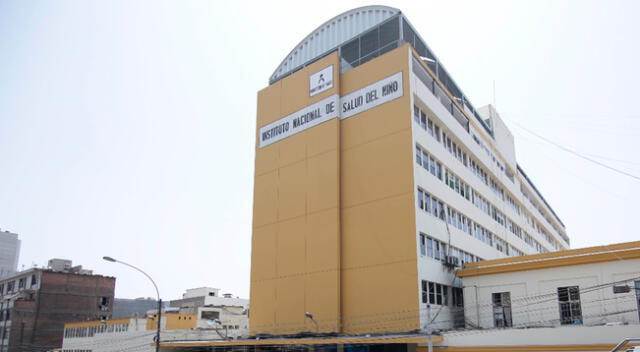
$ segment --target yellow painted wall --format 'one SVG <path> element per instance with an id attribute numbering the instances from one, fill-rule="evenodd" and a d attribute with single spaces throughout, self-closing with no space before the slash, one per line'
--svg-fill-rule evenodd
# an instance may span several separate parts
<path id="1" fill-rule="evenodd" d="M 404 46 L 340 75 L 337 52 L 328 56 L 258 92 L 257 129 L 313 103 L 337 93 L 342 96 L 400 71 L 404 74 L 403 97 L 343 120 L 334 119 L 262 148 L 256 143 L 252 256 L 250 334 L 267 333 L 280 334 L 304 331 L 315 331 L 316 327 L 303 313 L 311 311 L 321 331 L 360 332 L 405 331 L 419 328 L 416 244 L 415 233 L 410 94 L 408 83 L 409 45 Z M 309 98 L 309 75 L 334 64 L 334 88 Z"/>
<path id="2" fill-rule="evenodd" d="M 178 314 L 169 313 L 161 315 L 163 320 L 167 322 L 163 329 L 170 330 L 183 330 L 192 329 L 196 327 L 197 315 L 193 314 Z M 148 314 L 146 321 L 146 330 L 157 330 L 157 314 Z"/>
<path id="3" fill-rule="evenodd" d="M 381 57 L 348 71 L 341 78 L 341 95 L 345 95 L 399 71 L 403 72 L 404 93 L 402 97 L 344 120 L 341 127 L 341 196 L 342 298 L 343 332 L 350 333 L 393 331 L 407 331 L 419 328 L 419 308 L 413 179 L 413 149 L 412 145 L 410 92 L 408 75 L 409 55 L 409 46 L 405 45 Z"/>
<path id="4" fill-rule="evenodd" d="M 339 305 L 339 229 L 339 121 L 334 119 L 262 148 L 256 147 L 252 257 L 250 326 L 252 334 L 261 333 L 283 334 L 299 331 L 315 331 L 315 324 L 305 317 L 304 312 L 312 312 L 322 331 L 338 331 Z M 334 53 L 260 91 L 258 97 L 257 129 L 338 92 L 339 69 L 338 56 Z M 334 87 L 310 98 L 308 76 L 332 64 L 334 65 Z"/>

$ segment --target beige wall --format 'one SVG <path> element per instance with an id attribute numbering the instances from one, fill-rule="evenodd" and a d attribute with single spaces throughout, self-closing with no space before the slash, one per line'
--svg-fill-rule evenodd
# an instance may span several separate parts
<path id="1" fill-rule="evenodd" d="M 315 325 L 303 315 L 310 311 L 319 325 L 319 330 L 348 332 L 405 331 L 419 328 L 417 275 L 412 158 L 411 116 L 408 80 L 409 46 L 405 46 L 340 75 L 339 59 L 336 52 L 260 91 L 258 95 L 257 130 L 267 124 L 336 93 L 342 96 L 397 72 L 403 71 L 404 93 L 402 97 L 344 120 L 334 119 L 262 148 L 256 147 L 252 257 L 250 334 L 265 333 L 279 334 L 303 331 L 315 331 Z M 334 88 L 309 98 L 309 75 L 334 64 Z"/>

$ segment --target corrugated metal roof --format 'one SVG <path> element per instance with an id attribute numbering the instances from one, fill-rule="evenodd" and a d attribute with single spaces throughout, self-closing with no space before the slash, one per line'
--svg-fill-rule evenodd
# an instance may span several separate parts
<path id="1" fill-rule="evenodd" d="M 273 82 L 294 71 L 298 68 L 313 60 L 352 38 L 381 23 L 400 12 L 400 10 L 395 8 L 384 6 L 375 5 L 362 7 L 350 10 L 335 17 L 326 22 L 313 31 L 304 39 L 289 53 L 270 77 L 270 82 Z"/>

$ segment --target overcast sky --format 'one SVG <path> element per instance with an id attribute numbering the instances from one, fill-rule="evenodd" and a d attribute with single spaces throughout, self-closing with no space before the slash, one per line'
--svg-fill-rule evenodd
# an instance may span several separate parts
<path id="1" fill-rule="evenodd" d="M 117 297 L 154 296 L 153 288 L 145 277 L 125 267 L 100 260 L 106 254 L 138 266 L 155 278 L 164 299 L 178 298 L 185 288 L 211 286 L 248 298 L 249 284 L 256 92 L 267 85 L 269 76 L 291 49 L 317 26 L 344 11 L 373 3 L 358 1 L 248 1 L 0 1 L 0 228 L 18 233 L 22 241 L 21 266 L 42 265 L 50 258 L 67 258 L 100 274 L 117 276 Z M 515 137 L 518 161 L 564 222 L 574 248 L 640 239 L 635 223 L 640 181 L 607 170 L 558 149 L 523 130 L 520 126 L 623 171 L 640 176 L 640 118 L 637 83 L 640 79 L 639 23 L 640 1 L 396 1 L 386 4 L 402 10 L 477 108 L 493 101 Z"/>

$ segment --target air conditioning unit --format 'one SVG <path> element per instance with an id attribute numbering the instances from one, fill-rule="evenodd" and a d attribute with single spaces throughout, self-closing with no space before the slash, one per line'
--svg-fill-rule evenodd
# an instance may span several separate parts
<path id="1" fill-rule="evenodd" d="M 455 267 L 459 266 L 459 258 L 454 256 L 446 256 L 445 261 L 446 266 Z"/>

